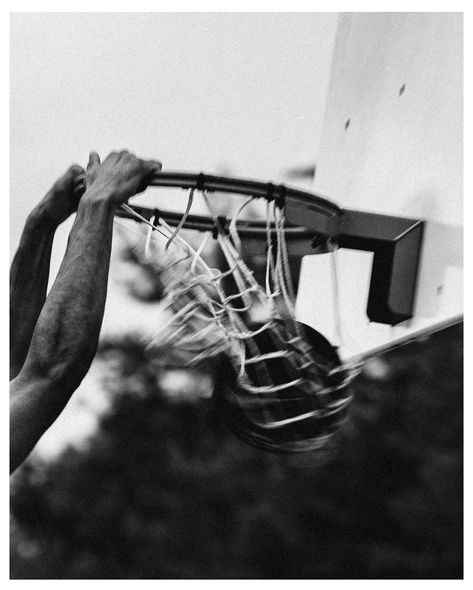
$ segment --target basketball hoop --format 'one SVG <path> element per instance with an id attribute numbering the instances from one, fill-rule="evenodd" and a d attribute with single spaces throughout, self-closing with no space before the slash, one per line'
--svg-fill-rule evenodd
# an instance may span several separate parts
<path id="1" fill-rule="evenodd" d="M 151 186 L 181 187 L 190 191 L 184 214 L 123 204 L 117 212 L 119 216 L 137 220 L 149 227 L 143 256 L 163 275 L 169 319 L 149 345 L 158 349 L 173 347 L 186 355 L 188 364 L 195 365 L 211 357 L 224 359 L 217 380 L 216 401 L 230 427 L 246 441 L 262 449 L 277 452 L 310 451 L 325 448 L 338 432 L 346 418 L 352 400 L 351 383 L 360 370 L 360 364 L 342 364 L 335 349 L 321 335 L 295 320 L 294 293 L 288 266 L 288 243 L 302 241 L 327 245 L 340 230 L 342 210 L 332 202 L 315 195 L 280 185 L 203 175 L 170 173 L 156 175 L 150 182 Z M 258 283 L 240 254 L 241 240 L 248 237 L 257 240 L 266 256 L 265 286 Z M 213 213 L 207 193 L 218 192 L 248 196 L 231 220 Z M 216 241 L 226 260 L 229 270 L 222 271 L 209 267 L 201 255 L 210 239 Z M 240 214 L 254 198 L 266 199 L 266 221 L 240 221 Z M 210 212 L 209 217 L 193 215 L 191 211 L 196 190 L 202 194 Z M 205 238 L 196 249 L 186 241 L 180 231 L 185 228 L 203 232 Z M 265 320 L 257 325 L 251 322 L 251 310 L 255 305 L 265 310 Z M 231 276 L 237 288 L 236 293 L 226 294 L 222 282 Z"/>

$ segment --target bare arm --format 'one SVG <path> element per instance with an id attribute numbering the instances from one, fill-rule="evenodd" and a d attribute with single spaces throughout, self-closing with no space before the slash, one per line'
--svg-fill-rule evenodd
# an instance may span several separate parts
<path id="1" fill-rule="evenodd" d="M 116 207 L 139 190 L 148 172 L 161 169 L 158 163 L 139 160 L 125 151 L 118 154 L 111 154 L 101 166 L 97 155 L 91 156 L 87 176 L 87 190 L 81 199 L 64 258 L 55 282 L 39 316 L 25 363 L 19 374 L 11 383 L 11 471 L 25 459 L 40 437 L 58 416 L 87 372 L 96 352 L 105 303 L 112 238 L 113 217 Z"/>
<path id="2" fill-rule="evenodd" d="M 46 298 L 52 245 L 55 231 L 59 224 L 75 211 L 77 207 L 78 197 L 73 194 L 73 180 L 85 171 L 79 166 L 72 166 L 54 185 L 44 198 L 28 216 L 18 249 L 13 260 L 10 273 L 10 380 L 17 376 L 25 360 L 36 323 Z"/>

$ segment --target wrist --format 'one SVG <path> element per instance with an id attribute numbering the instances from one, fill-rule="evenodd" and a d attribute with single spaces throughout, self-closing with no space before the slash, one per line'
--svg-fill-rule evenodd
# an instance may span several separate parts
<path id="1" fill-rule="evenodd" d="M 118 205 L 113 199 L 113 191 L 92 188 L 86 190 L 79 203 L 78 210 L 78 214 L 82 213 L 103 214 L 113 216 Z"/>
<path id="2" fill-rule="evenodd" d="M 116 209 L 117 205 L 114 198 L 114 189 L 107 187 L 96 187 L 92 186 L 86 190 L 81 199 L 79 205 L 90 206 L 101 206 L 105 208 L 107 207 L 112 210 Z"/>

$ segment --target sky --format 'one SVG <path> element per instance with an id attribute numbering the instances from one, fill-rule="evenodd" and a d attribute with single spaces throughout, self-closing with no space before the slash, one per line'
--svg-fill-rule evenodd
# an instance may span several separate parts
<path id="1" fill-rule="evenodd" d="M 215 171 L 231 170 L 233 174 L 261 179 L 276 178 L 284 168 L 314 160 L 320 135 L 337 18 L 335 13 L 20 13 L 11 15 L 11 245 L 16 246 L 26 216 L 33 205 L 71 162 L 86 163 L 88 152 L 93 148 L 103 155 L 115 149 L 128 148 L 139 156 L 162 159 L 164 170 Z"/>

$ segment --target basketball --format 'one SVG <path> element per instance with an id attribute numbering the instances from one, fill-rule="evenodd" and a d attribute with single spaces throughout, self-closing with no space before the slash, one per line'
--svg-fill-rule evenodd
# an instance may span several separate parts
<path id="1" fill-rule="evenodd" d="M 266 385 L 268 377 L 275 386 L 295 381 L 299 377 L 303 378 L 303 383 L 271 393 L 250 393 L 239 386 L 235 371 L 230 361 L 226 358 L 222 359 L 216 379 L 214 399 L 220 413 L 231 430 L 246 442 L 261 449 L 277 453 L 286 453 L 298 451 L 310 451 L 324 447 L 339 430 L 347 416 L 349 404 L 343 404 L 340 410 L 332 412 L 325 411 L 324 405 L 314 388 L 313 392 L 306 386 L 311 374 L 304 375 L 296 370 L 288 360 L 287 355 L 262 361 L 264 368 L 248 365 L 247 376 L 255 387 Z M 341 362 L 336 350 L 322 334 L 304 324 L 298 322 L 298 327 L 310 349 L 310 354 L 318 366 L 323 365 L 322 378 L 324 387 L 331 388 L 330 403 L 351 398 L 351 390 L 347 387 L 336 388 L 342 377 L 330 375 L 330 371 L 340 366 Z M 285 326 L 279 321 L 274 328 L 265 330 L 254 336 L 254 342 L 262 355 L 278 351 L 278 340 L 285 337 L 289 340 Z M 251 329 L 255 331 L 260 327 L 254 324 Z"/>

